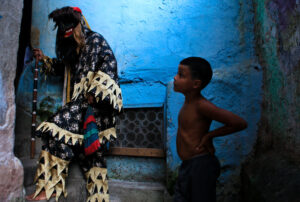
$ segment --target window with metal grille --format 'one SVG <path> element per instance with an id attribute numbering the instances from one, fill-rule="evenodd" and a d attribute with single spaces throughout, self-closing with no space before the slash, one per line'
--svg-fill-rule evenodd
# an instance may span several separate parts
<path id="1" fill-rule="evenodd" d="M 116 141 L 111 145 L 111 154 L 119 155 L 136 156 L 163 157 L 165 156 L 164 147 L 164 132 L 165 128 L 164 115 L 164 106 L 160 107 L 134 108 L 125 108 L 123 114 L 117 118 L 117 133 L 118 137 Z"/>
<path id="2" fill-rule="evenodd" d="M 160 83 L 125 83 L 121 84 L 123 99 L 124 112 L 121 115 L 117 117 L 117 139 L 110 147 L 110 153 L 113 155 L 137 156 L 146 157 L 157 157 L 161 158 L 165 157 L 165 116 L 165 111 L 166 87 Z"/>

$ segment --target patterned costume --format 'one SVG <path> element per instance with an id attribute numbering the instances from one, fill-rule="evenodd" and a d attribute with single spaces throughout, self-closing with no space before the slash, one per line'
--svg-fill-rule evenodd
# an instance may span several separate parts
<path id="1" fill-rule="evenodd" d="M 72 95 L 72 99 L 67 103 L 46 121 L 41 123 L 37 129 L 36 135 L 44 140 L 35 179 L 37 185 L 34 198 L 44 189 L 48 200 L 51 196 L 55 192 L 57 201 L 62 192 L 66 198 L 65 179 L 68 174 L 68 166 L 71 161 L 76 159 L 85 174 L 87 182 L 86 187 L 89 195 L 87 201 L 95 202 L 97 198 L 97 202 L 109 201 L 107 174 L 106 164 L 103 155 L 106 143 L 116 138 L 115 117 L 122 109 L 122 101 L 121 90 L 118 83 L 117 66 L 117 62 L 111 49 L 105 39 L 99 34 L 92 31 L 86 27 L 83 20 L 81 24 L 84 37 L 84 45 L 80 50 L 78 56 L 78 60 L 69 66 L 71 78 L 70 83 Z M 86 155 L 84 151 L 85 138 L 83 134 L 84 120 L 88 107 L 94 117 L 94 121 L 97 128 L 100 145 L 100 149 L 90 155 Z M 43 61 L 44 71 L 55 74 L 62 74 L 66 63 L 56 58 L 51 58 L 44 56 Z M 94 103 L 89 105 L 87 101 L 87 95 L 93 95 L 95 99 Z"/>

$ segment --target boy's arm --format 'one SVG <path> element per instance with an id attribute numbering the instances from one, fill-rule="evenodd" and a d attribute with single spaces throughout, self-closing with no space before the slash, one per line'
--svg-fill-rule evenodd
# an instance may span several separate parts
<path id="1" fill-rule="evenodd" d="M 212 120 L 214 120 L 224 124 L 225 125 L 221 127 L 209 132 L 204 136 L 203 137 L 199 146 L 199 148 L 203 147 L 207 142 L 215 137 L 223 136 L 231 134 L 242 130 L 246 128 L 247 128 L 247 123 L 244 119 L 233 113 L 224 109 L 218 107 L 208 101 L 205 100 L 200 102 L 198 107 L 199 113 Z"/>

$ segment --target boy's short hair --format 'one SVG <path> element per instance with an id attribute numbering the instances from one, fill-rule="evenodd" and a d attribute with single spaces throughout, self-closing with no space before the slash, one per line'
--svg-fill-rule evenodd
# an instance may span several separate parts
<path id="1" fill-rule="evenodd" d="M 181 65 L 185 65 L 188 66 L 191 72 L 192 79 L 198 79 L 202 81 L 201 85 L 201 89 L 205 88 L 210 81 L 212 77 L 213 73 L 211 67 L 211 66 L 208 61 L 200 57 L 190 57 L 183 59 L 180 63 Z"/>

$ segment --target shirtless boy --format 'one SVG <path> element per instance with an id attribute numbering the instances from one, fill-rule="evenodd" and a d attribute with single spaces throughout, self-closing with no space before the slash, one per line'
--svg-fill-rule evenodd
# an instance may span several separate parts
<path id="1" fill-rule="evenodd" d="M 174 79 L 174 91 L 182 93 L 185 97 L 185 101 L 180 111 L 178 118 L 177 147 L 178 154 L 182 161 L 179 171 L 178 180 L 175 189 L 174 202 L 216 202 L 216 181 L 220 173 L 220 165 L 218 159 L 214 156 L 215 150 L 213 143 L 213 138 L 228 135 L 246 128 L 248 123 L 245 120 L 229 111 L 219 108 L 206 99 L 200 92 L 204 89 L 210 81 L 212 77 L 212 70 L 210 64 L 204 59 L 197 57 L 190 57 L 181 61 L 178 68 L 178 72 Z M 209 131 L 212 120 L 220 122 L 224 124 L 222 127 Z"/>

